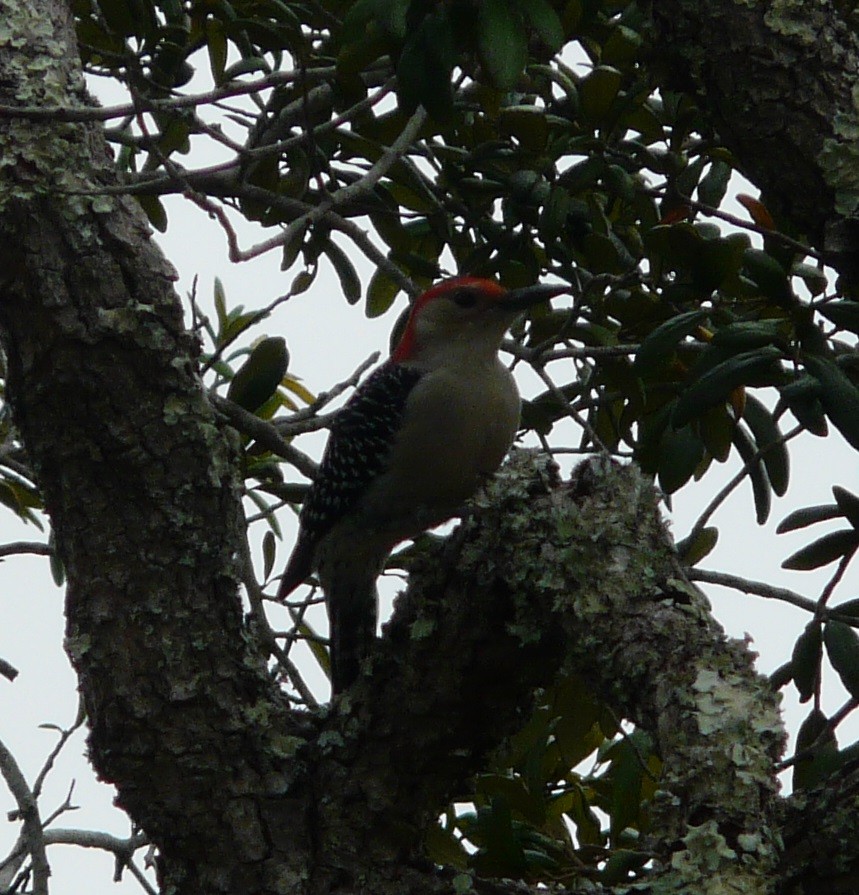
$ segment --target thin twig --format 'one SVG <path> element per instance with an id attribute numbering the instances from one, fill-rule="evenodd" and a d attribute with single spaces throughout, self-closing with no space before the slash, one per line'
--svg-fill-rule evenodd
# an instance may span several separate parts
<path id="1" fill-rule="evenodd" d="M 202 366 L 201 375 L 206 373 L 210 369 L 221 359 L 225 350 L 241 336 L 251 328 L 269 316 L 277 308 L 291 299 L 294 295 L 289 292 L 276 298 L 263 308 L 249 317 L 246 323 L 221 344 L 217 347 L 215 351 Z"/>
<path id="2" fill-rule="evenodd" d="M 33 895 L 48 895 L 48 881 L 50 871 L 40 817 L 37 803 L 15 758 L 2 741 L 0 741 L 0 774 L 4 779 L 18 806 L 18 814 L 23 824 L 23 836 L 27 850 L 31 856 L 33 872 Z"/>
<path id="3" fill-rule="evenodd" d="M 39 542 L 12 542 L 0 546 L 0 558 L 16 555 L 39 555 L 50 556 L 54 554 L 54 549 L 47 544 Z"/>
<path id="4" fill-rule="evenodd" d="M 640 344 L 621 344 L 613 346 L 571 346 L 551 351 L 541 351 L 537 348 L 528 348 L 511 339 L 505 339 L 502 347 L 518 359 L 527 362 L 531 362 L 537 359 L 544 363 L 548 363 L 552 361 L 567 359 L 613 358 L 633 355 L 640 349 Z"/>
<path id="5" fill-rule="evenodd" d="M 320 416 L 318 411 L 348 389 L 356 386 L 365 372 L 377 362 L 380 356 L 379 352 L 373 352 L 366 360 L 361 363 L 349 377 L 326 391 L 320 392 L 309 406 L 297 411 L 287 419 L 275 421 L 274 425 L 279 433 L 285 437 L 303 433 L 309 431 L 314 431 L 327 426 L 334 415 Z"/>
<path id="6" fill-rule="evenodd" d="M 752 231 L 777 241 L 807 256 L 812 257 L 825 263 L 828 259 L 825 254 L 780 232 L 758 224 L 754 221 L 739 217 L 735 215 L 686 196 L 679 194 L 676 198 L 679 204 L 684 205 L 707 216 L 715 217 L 744 230 Z M 659 198 L 664 198 L 666 194 L 664 187 L 655 187 L 643 191 L 648 195 Z"/>
<path id="7" fill-rule="evenodd" d="M 125 865 L 148 895 L 158 895 L 158 891 L 147 881 L 143 872 L 130 857 Z M 114 881 L 119 883 L 119 871 L 120 869 L 117 858 L 117 872 Z"/>
<path id="8" fill-rule="evenodd" d="M 71 727 L 60 732 L 59 740 L 46 759 L 33 785 L 33 793 L 35 798 L 38 798 L 41 792 L 44 781 L 52 768 L 56 759 L 70 738 L 84 723 L 87 716 L 83 710 L 79 710 L 77 718 Z"/>
<path id="9" fill-rule="evenodd" d="M 262 644 L 277 661 L 300 696 L 308 706 L 314 708 L 318 706 L 316 699 L 305 683 L 296 665 L 281 648 L 269 623 L 263 607 L 263 593 L 255 575 L 250 547 L 246 534 L 243 541 L 242 558 L 242 576 L 251 607 L 251 617 L 255 631 L 262 640 Z"/>
<path id="10" fill-rule="evenodd" d="M 798 425 L 794 428 L 780 437 L 780 438 L 760 449 L 745 463 L 735 476 L 722 488 L 705 508 L 692 528 L 687 538 L 690 544 L 705 526 L 714 513 L 750 472 L 754 467 L 768 451 L 791 440 L 805 430 L 802 425 Z"/>
<path id="11" fill-rule="evenodd" d="M 340 188 L 301 218 L 290 223 L 283 232 L 283 243 L 288 243 L 302 228 L 313 225 L 325 217 L 328 212 L 352 202 L 370 193 L 393 165 L 397 163 L 416 138 L 427 118 L 427 113 L 423 107 L 419 106 L 395 140 L 365 174 L 353 183 Z"/>
<path id="12" fill-rule="evenodd" d="M 818 607 L 822 608 L 825 607 L 830 597 L 838 584 L 842 579 L 846 571 L 856 552 L 857 548 L 855 547 L 846 554 L 842 556 L 835 571 L 830 579 L 825 586 L 818 601 Z"/>
<path id="13" fill-rule="evenodd" d="M 277 86 L 294 82 L 299 77 L 296 71 L 278 71 L 253 81 L 244 82 L 232 81 L 225 85 L 204 93 L 175 97 L 165 100 L 145 100 L 147 110 L 161 113 L 186 108 L 209 104 L 226 98 L 254 93 Z M 0 105 L 0 118 L 23 118 L 34 121 L 81 122 L 96 122 L 133 115 L 139 110 L 139 103 L 132 103 L 108 107 L 93 107 L 73 108 L 62 106 L 45 107 Z M 326 66 L 307 70 L 307 74 L 322 80 L 336 76 L 336 66 Z"/>
<path id="14" fill-rule="evenodd" d="M 314 479 L 318 466 L 313 460 L 283 439 L 273 425 L 261 419 L 230 400 L 210 392 L 209 399 L 216 410 L 223 414 L 238 430 L 251 436 L 264 447 L 285 459 L 307 477 Z"/>
<path id="15" fill-rule="evenodd" d="M 732 574 L 702 569 L 697 567 L 687 567 L 685 571 L 688 578 L 693 581 L 719 585 L 750 594 L 768 599 L 775 599 L 796 606 L 815 615 L 818 607 L 816 601 L 784 588 L 773 586 L 762 582 L 749 580 Z"/>
<path id="16" fill-rule="evenodd" d="M 779 772 L 793 766 L 802 760 L 812 757 L 818 749 L 830 738 L 841 722 L 859 706 L 859 697 L 850 699 L 829 719 L 820 733 L 811 744 L 790 757 L 776 764 L 775 769 Z"/>
<path id="17" fill-rule="evenodd" d="M 531 367 L 544 383 L 560 405 L 566 408 L 565 415 L 571 419 L 581 427 L 593 444 L 593 449 L 609 456 L 610 452 L 588 421 L 579 414 L 548 373 L 542 364 L 533 363 Z"/>

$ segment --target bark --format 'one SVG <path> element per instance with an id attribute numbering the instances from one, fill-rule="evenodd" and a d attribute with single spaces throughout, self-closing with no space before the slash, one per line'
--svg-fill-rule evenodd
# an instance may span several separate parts
<path id="1" fill-rule="evenodd" d="M 859 889 L 859 848 L 855 828 L 859 799 L 859 769 L 855 761 L 821 786 L 811 791 L 796 793 L 782 804 L 780 826 L 783 832 L 785 848 L 779 870 L 779 895 L 854 895 Z"/>
<path id="2" fill-rule="evenodd" d="M 241 541 L 239 490 L 233 444 L 218 425 L 195 371 L 196 345 L 184 329 L 181 308 L 172 287 L 173 272 L 150 239 L 148 228 L 134 201 L 83 196 L 110 179 L 104 140 L 97 129 L 68 124 L 40 125 L 12 118 L 0 122 L 0 255 L 4 260 L 0 313 L 8 365 L 8 395 L 49 510 L 67 577 L 67 649 L 78 673 L 89 719 L 91 756 L 99 775 L 117 785 L 119 803 L 161 847 L 164 888 L 185 892 L 267 891 L 262 882 L 275 850 L 279 874 L 286 874 L 288 838 L 307 844 L 307 828 L 288 830 L 284 800 L 266 798 L 286 790 L 291 766 L 282 757 L 306 722 L 289 714 L 243 637 L 234 563 Z M 63 1 L 33 5 L 24 0 L 0 4 L 0 22 L 16 39 L 0 39 L 0 85 L 9 103 L 86 104 L 69 13 Z M 278 850 L 270 846 L 274 829 L 282 839 Z"/>
<path id="3" fill-rule="evenodd" d="M 661 0 L 650 4 L 656 32 L 655 55 L 664 71 L 667 85 L 695 91 L 712 127 L 739 160 L 741 170 L 762 190 L 764 200 L 782 219 L 782 223 L 830 255 L 831 262 L 852 288 L 859 276 L 859 111 L 855 90 L 859 67 L 859 19 L 853 4 L 827 0 L 773 0 L 751 3 L 740 0 Z"/>

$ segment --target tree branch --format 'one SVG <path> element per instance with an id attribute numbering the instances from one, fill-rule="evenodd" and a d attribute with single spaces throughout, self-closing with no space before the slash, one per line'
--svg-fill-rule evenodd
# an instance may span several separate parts
<path id="1" fill-rule="evenodd" d="M 655 736 L 665 767 L 653 813 L 653 849 L 660 858 L 656 871 L 682 891 L 716 892 L 716 879 L 741 886 L 768 878 L 778 849 L 766 823 L 777 789 L 772 768 L 784 742 L 776 701 L 767 681 L 755 675 L 746 645 L 725 639 L 702 595 L 685 580 L 657 511 L 657 494 L 633 466 L 621 467 L 596 458 L 580 466 L 569 483 L 558 483 L 548 460 L 523 451 L 518 452 L 475 503 L 474 514 L 448 542 L 417 562 L 369 674 L 335 703 L 326 734 L 343 738 L 345 749 L 322 760 L 319 772 L 373 828 L 420 832 L 446 802 L 461 796 L 466 779 L 482 767 L 487 751 L 512 732 L 531 709 L 534 688 L 547 686 L 559 672 L 583 675 L 602 700 Z M 382 861 L 372 842 L 358 837 L 338 801 L 322 808 L 319 839 L 346 867 Z M 741 829 L 748 849 L 714 848 L 719 871 L 701 864 L 699 836 L 735 845 Z M 687 844 L 681 860 L 676 850 L 680 841 Z"/>
<path id="2" fill-rule="evenodd" d="M 23 844 L 31 856 L 34 878 L 33 892 L 37 895 L 48 895 L 48 880 L 50 872 L 37 802 L 24 777 L 14 757 L 4 744 L 0 741 L 0 772 L 18 806 L 18 814 L 23 823 Z"/>

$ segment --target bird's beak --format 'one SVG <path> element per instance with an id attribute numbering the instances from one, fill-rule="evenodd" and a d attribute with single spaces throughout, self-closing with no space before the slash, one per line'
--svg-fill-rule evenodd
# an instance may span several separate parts
<path id="1" fill-rule="evenodd" d="M 565 285 L 536 284 L 529 286 L 511 290 L 500 297 L 498 301 L 499 306 L 505 310 L 520 311 L 551 298 L 570 291 L 570 287 Z"/>

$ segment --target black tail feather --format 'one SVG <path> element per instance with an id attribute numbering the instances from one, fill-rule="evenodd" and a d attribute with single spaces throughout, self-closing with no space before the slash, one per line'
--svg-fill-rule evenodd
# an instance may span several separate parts
<path id="1" fill-rule="evenodd" d="M 375 575 L 369 575 L 359 583 L 350 577 L 348 582 L 333 580 L 326 595 L 330 627 L 330 650 L 332 694 L 336 695 L 351 685 L 358 677 L 362 661 L 371 653 L 375 641 L 377 614 L 377 598 L 375 584 Z"/>

